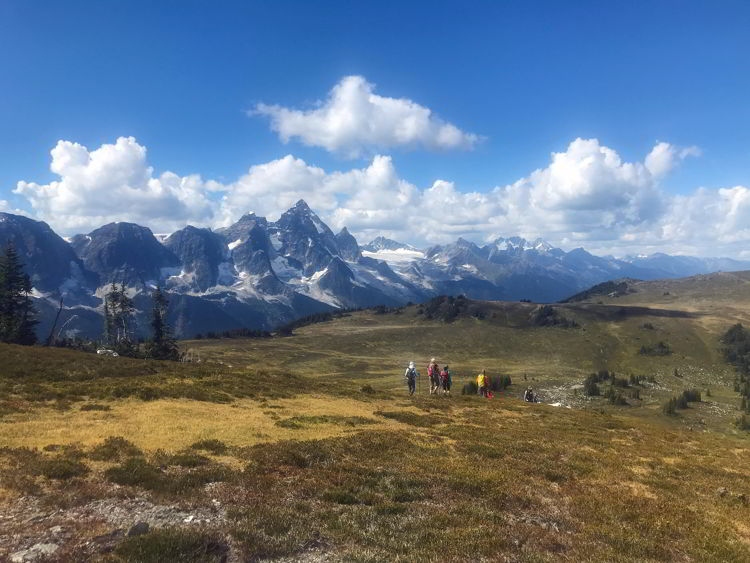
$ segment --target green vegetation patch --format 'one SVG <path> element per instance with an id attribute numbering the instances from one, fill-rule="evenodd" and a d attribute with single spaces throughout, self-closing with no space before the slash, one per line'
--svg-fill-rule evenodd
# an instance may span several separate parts
<path id="1" fill-rule="evenodd" d="M 449 422 L 449 420 L 445 417 L 437 415 L 429 414 L 422 415 L 407 411 L 381 411 L 383 410 L 373 413 L 383 417 L 414 426 L 426 428 Z"/>
<path id="2" fill-rule="evenodd" d="M 357 416 L 321 415 L 315 416 L 297 416 L 276 421 L 275 424 L 280 427 L 290 429 L 299 429 L 306 426 L 328 424 L 346 426 L 358 426 L 362 425 L 377 424 L 376 420 L 370 418 Z"/>
<path id="3" fill-rule="evenodd" d="M 90 403 L 81 406 L 80 409 L 82 411 L 110 411 L 112 408 L 107 405 L 96 403 Z"/>
<path id="4" fill-rule="evenodd" d="M 229 449 L 225 443 L 216 439 L 209 439 L 196 442 L 189 447 L 194 450 L 205 451 L 215 455 L 222 455 L 227 453 Z"/>
<path id="5" fill-rule="evenodd" d="M 167 529 L 156 530 L 144 535 L 128 537 L 117 546 L 115 553 L 122 561 L 137 563 L 161 563 L 167 561 L 178 561 L 188 563 L 217 563 L 225 560 L 228 552 L 228 547 L 222 538 L 218 535 L 187 529 L 165 528 Z"/>
<path id="6" fill-rule="evenodd" d="M 49 479 L 62 480 L 67 480 L 76 477 L 81 477 L 89 473 L 89 469 L 87 465 L 78 460 L 65 457 L 47 458 L 39 460 L 33 469 L 33 471 Z"/>
<path id="7" fill-rule="evenodd" d="M 120 464 L 105 471 L 105 478 L 111 482 L 121 485 L 138 487 L 167 495 L 182 494 L 188 493 L 209 483 L 231 480 L 233 472 L 221 464 L 212 463 L 178 471 L 167 472 L 158 465 L 149 462 L 143 458 L 130 458 Z M 177 461 L 185 461 L 181 456 Z"/>
<path id="8" fill-rule="evenodd" d="M 134 444 L 122 437 L 116 436 L 110 436 L 101 444 L 93 448 L 88 457 L 91 459 L 99 461 L 118 461 L 129 457 L 142 456 L 143 452 Z"/>

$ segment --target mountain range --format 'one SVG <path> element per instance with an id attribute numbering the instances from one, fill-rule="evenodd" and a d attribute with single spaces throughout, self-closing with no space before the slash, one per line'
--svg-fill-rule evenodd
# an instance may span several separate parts
<path id="1" fill-rule="evenodd" d="M 355 308 L 382 305 L 392 306 L 422 301 L 439 294 L 465 295 L 474 299 L 555 302 L 603 281 L 622 278 L 651 279 L 680 277 L 719 271 L 750 270 L 750 262 L 660 254 L 621 258 L 595 256 L 581 248 L 566 252 L 540 239 L 531 242 L 519 237 L 501 238 L 482 246 L 461 238 L 450 244 L 421 249 L 380 236 L 362 247 L 346 228 L 335 234 L 302 199 L 273 223 L 250 212 L 228 227 L 213 230 L 188 226 L 165 237 L 156 238 L 149 228 L 126 222 L 112 223 L 65 241 L 44 222 L 0 212 L 0 246 L 14 244 L 34 285 L 33 296 L 40 315 L 39 335 L 46 339 L 62 298 L 63 308 L 56 330 L 63 336 L 97 337 L 102 331 L 102 300 L 112 283 L 125 285 L 136 306 L 137 331 L 146 337 L 151 288 L 159 284 L 170 293 L 169 319 L 178 337 L 191 337 L 199 333 L 244 328 L 269 330 L 300 317 L 337 308 Z"/>

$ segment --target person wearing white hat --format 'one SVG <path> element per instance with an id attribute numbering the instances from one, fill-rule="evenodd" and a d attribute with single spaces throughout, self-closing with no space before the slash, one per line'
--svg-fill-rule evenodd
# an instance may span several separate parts
<path id="1" fill-rule="evenodd" d="M 410 397 L 415 394 L 416 388 L 416 381 L 418 374 L 415 368 L 415 362 L 411 361 L 404 375 L 407 382 Z"/>

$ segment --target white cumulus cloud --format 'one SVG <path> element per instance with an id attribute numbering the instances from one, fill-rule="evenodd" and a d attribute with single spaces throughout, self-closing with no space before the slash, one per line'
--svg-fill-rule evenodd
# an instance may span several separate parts
<path id="1" fill-rule="evenodd" d="M 143 224 L 158 232 L 168 232 L 190 224 L 215 227 L 229 224 L 250 210 L 273 220 L 302 198 L 335 230 L 347 226 L 362 243 L 380 234 L 418 245 L 450 242 L 461 236 L 480 242 L 503 236 L 541 237 L 563 247 L 583 246 L 592 251 L 622 254 L 644 250 L 739 256 L 750 241 L 750 187 L 740 186 L 718 189 L 699 188 L 691 193 L 673 195 L 661 188 L 662 179 L 684 158 L 699 152 L 660 142 L 640 161 L 627 162 L 613 149 L 594 139 L 575 139 L 563 151 L 552 153 L 547 165 L 515 181 L 486 190 L 470 190 L 444 178 L 420 187 L 402 177 L 389 156 L 377 155 L 363 167 L 329 171 L 290 155 L 252 167 L 232 183 L 204 180 L 197 174 L 183 176 L 167 171 L 157 175 L 146 160 L 146 149 L 131 138 L 119 138 L 92 151 L 77 143 L 61 140 L 51 152 L 51 168 L 60 178 L 48 184 L 19 181 L 15 192 L 29 201 L 34 218 L 43 219 L 62 234 L 88 231 L 110 221 L 126 220 Z M 7 201 L 1 200 L 0 209 L 15 212 Z"/>
<path id="2" fill-rule="evenodd" d="M 373 150 L 395 147 L 419 147 L 431 149 L 471 149 L 481 140 L 478 135 L 462 131 L 458 127 L 435 116 L 431 110 L 409 99 L 386 97 L 374 93 L 375 86 L 361 76 L 347 76 L 334 86 L 327 99 L 313 109 L 301 110 L 260 103 L 249 114 L 266 116 L 270 118 L 272 128 L 285 143 L 295 137 L 307 146 L 316 146 L 347 157 L 355 158 Z"/>
<path id="3" fill-rule="evenodd" d="M 200 224 L 210 224 L 214 219 L 216 205 L 206 195 L 208 189 L 198 175 L 181 177 L 168 171 L 156 177 L 146 159 L 146 149 L 131 137 L 121 137 L 113 144 L 105 144 L 92 152 L 81 144 L 60 140 L 51 152 L 51 170 L 61 178 L 48 184 L 19 181 L 14 192 L 28 199 L 37 217 L 46 221 L 64 233 L 87 231 L 112 221 L 126 220 L 150 225 L 159 230 L 169 230 L 183 226 L 188 221 Z"/>

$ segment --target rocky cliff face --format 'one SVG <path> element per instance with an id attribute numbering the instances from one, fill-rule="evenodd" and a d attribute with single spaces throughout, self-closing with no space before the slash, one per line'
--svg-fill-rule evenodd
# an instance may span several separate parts
<path id="1" fill-rule="evenodd" d="M 127 286 L 143 285 L 150 281 L 160 280 L 163 276 L 163 268 L 179 268 L 180 262 L 176 255 L 156 239 L 150 229 L 131 223 L 120 222 L 105 225 L 86 235 L 76 235 L 71 242 L 72 247 L 87 269 L 99 275 L 99 283 L 106 284 L 112 282 L 123 283 Z"/>
<path id="2" fill-rule="evenodd" d="M 59 293 L 64 294 L 85 292 L 96 285 L 97 277 L 91 272 L 87 271 L 82 261 L 68 243 L 54 232 L 46 223 L 37 221 L 21 216 L 0 212 L 0 250 L 4 250 L 8 244 L 13 244 L 22 261 L 35 289 L 44 293 Z"/>
<path id="3" fill-rule="evenodd" d="M 226 245 L 223 237 L 207 229 L 200 229 L 192 226 L 188 226 L 168 236 L 163 245 L 172 252 L 179 260 L 181 267 L 180 275 L 170 277 L 172 287 L 178 290 L 189 290 L 203 292 L 218 284 L 219 280 L 220 267 L 226 258 Z"/>

